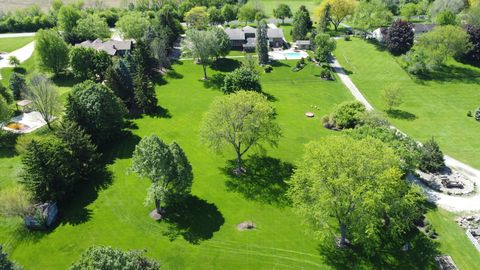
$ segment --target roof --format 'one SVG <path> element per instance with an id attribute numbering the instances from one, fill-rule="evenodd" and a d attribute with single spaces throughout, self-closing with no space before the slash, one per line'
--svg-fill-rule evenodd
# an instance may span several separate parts
<path id="1" fill-rule="evenodd" d="M 256 47 L 256 38 L 247 38 L 247 43 L 242 45 L 244 46 L 242 47 Z"/>
<path id="2" fill-rule="evenodd" d="M 267 29 L 267 37 L 270 38 L 284 38 L 283 30 L 280 28 L 274 29 L 271 28 Z"/>
<path id="3" fill-rule="evenodd" d="M 298 40 L 294 42 L 296 43 L 294 44 L 301 45 L 311 45 L 311 41 L 309 40 Z"/>
<path id="4" fill-rule="evenodd" d="M 245 34 L 241 29 L 237 29 L 227 28 L 225 31 L 231 40 L 245 40 Z"/>
<path id="5" fill-rule="evenodd" d="M 438 25 L 434 24 L 427 24 L 415 23 L 414 22 L 413 27 L 414 32 L 419 33 L 427 32 L 432 30 L 432 29 Z"/>
<path id="6" fill-rule="evenodd" d="M 108 40 L 104 42 L 99 39 L 97 39 L 93 41 L 88 40 L 81 43 L 74 45 L 76 46 L 80 46 L 92 48 L 98 50 L 102 50 L 106 52 L 107 54 L 111 55 L 115 55 L 117 51 L 122 50 L 122 51 L 127 50 L 131 50 L 132 44 L 132 40 L 116 41 L 118 40 Z"/>
<path id="7" fill-rule="evenodd" d="M 242 28 L 244 33 L 251 34 L 256 34 L 256 28 L 250 26 L 246 26 Z"/>

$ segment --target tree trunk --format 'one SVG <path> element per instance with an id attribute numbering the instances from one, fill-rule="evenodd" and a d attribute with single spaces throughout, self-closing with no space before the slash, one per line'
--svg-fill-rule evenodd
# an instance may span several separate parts
<path id="1" fill-rule="evenodd" d="M 234 173 L 237 175 L 241 175 L 245 173 L 246 170 L 242 167 L 243 162 L 242 161 L 242 157 L 240 153 L 238 151 L 237 153 L 236 168 L 234 169 Z"/>
<path id="2" fill-rule="evenodd" d="M 160 201 L 155 195 L 155 204 L 156 210 L 158 214 L 161 214 L 162 210 L 161 212 L 161 205 L 160 207 L 161 203 L 161 199 Z"/>
<path id="3" fill-rule="evenodd" d="M 52 131 L 53 131 L 53 129 L 51 125 L 50 121 L 47 120 L 46 123 L 48 128 Z"/>
<path id="4" fill-rule="evenodd" d="M 204 76 L 204 78 L 202 79 L 207 80 L 208 79 L 206 70 L 206 66 L 203 62 L 202 60 L 202 64 Z"/>
<path id="5" fill-rule="evenodd" d="M 346 225 L 345 224 L 341 224 L 339 225 L 340 235 L 340 240 L 338 244 L 338 245 L 340 248 L 344 248 L 348 246 L 347 237 L 347 232 L 348 230 Z"/>

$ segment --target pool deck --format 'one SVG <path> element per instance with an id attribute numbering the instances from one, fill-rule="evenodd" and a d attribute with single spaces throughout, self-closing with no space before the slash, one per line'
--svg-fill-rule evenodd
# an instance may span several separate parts
<path id="1" fill-rule="evenodd" d="M 9 128 L 5 126 L 2 126 L 4 130 L 19 134 L 28 133 L 32 132 L 46 125 L 46 123 L 39 112 L 33 111 L 34 112 L 24 113 L 11 119 L 10 122 L 16 122 L 26 126 L 26 128 L 22 130 L 18 130 Z"/>
<path id="2" fill-rule="evenodd" d="M 298 50 L 288 49 L 290 50 L 277 51 L 273 51 L 269 52 L 269 55 L 270 59 L 275 60 L 298 60 L 302 58 L 307 58 L 309 54 L 302 50 Z"/>

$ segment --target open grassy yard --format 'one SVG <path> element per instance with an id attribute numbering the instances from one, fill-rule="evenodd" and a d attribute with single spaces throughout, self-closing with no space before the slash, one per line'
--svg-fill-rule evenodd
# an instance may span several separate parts
<path id="1" fill-rule="evenodd" d="M 279 149 L 268 149 L 266 158 L 262 159 L 262 168 L 254 179 L 240 182 L 225 175 L 222 169 L 233 155 L 218 156 L 210 152 L 199 142 L 198 133 L 200 119 L 214 97 L 223 94 L 212 85 L 205 85 L 200 81 L 201 67 L 193 64 L 189 61 L 175 65 L 175 72 L 171 73 L 166 84 L 158 87 L 159 104 L 168 111 L 169 117 L 157 118 L 147 117 L 133 121 L 135 126 L 130 137 L 115 140 L 116 148 L 111 151 L 112 164 L 108 168 L 113 172 L 112 183 L 106 188 L 98 192 L 80 192 L 72 204 L 64 211 L 61 223 L 50 233 L 27 234 L 21 228 L 20 219 L 0 220 L 0 242 L 5 243 L 13 258 L 29 269 L 65 269 L 87 247 L 93 244 L 105 244 L 127 249 L 148 249 L 148 256 L 159 259 L 166 269 L 220 269 L 226 266 L 233 269 L 312 269 L 327 268 L 322 262 L 317 250 L 318 242 L 314 241 L 293 211 L 283 203 L 285 172 L 299 158 L 303 151 L 302 144 L 331 133 L 322 127 L 318 118 L 306 119 L 304 112 L 312 110 L 311 105 L 318 105 L 317 115 L 324 115 L 336 104 L 351 98 L 339 82 L 325 82 L 316 77 L 317 69 L 311 65 L 296 74 L 291 71 L 290 63 L 281 64 L 270 74 L 262 76 L 264 91 L 272 96 L 283 133 Z M 168 142 L 175 140 L 184 148 L 194 168 L 195 178 L 192 197 L 189 204 L 174 210 L 180 214 L 168 222 L 155 223 L 147 216 L 152 207 L 144 207 L 143 202 L 149 182 L 127 173 L 133 148 L 140 138 L 152 134 L 157 134 Z M 18 179 L 20 158 L 12 153 L 4 153 L 1 158 L 0 186 L 12 184 Z M 246 220 L 253 220 L 259 228 L 255 231 L 238 232 L 235 225 Z M 228 60 L 228 66 L 233 67 L 239 63 L 234 60 Z"/>
<path id="2" fill-rule="evenodd" d="M 22 47 L 26 45 L 34 40 L 34 37 L 17 37 L 13 38 L 0 38 L 0 52 L 11 52 Z"/>
<path id="3" fill-rule="evenodd" d="M 478 138 L 480 131 L 480 123 L 471 117 L 467 117 L 467 111 L 475 111 L 480 105 L 480 93 L 479 89 L 480 77 L 480 69 L 451 61 L 444 71 L 436 73 L 430 78 L 420 80 L 412 78 L 401 67 L 393 56 L 364 41 L 357 39 L 347 42 L 339 39 L 335 56 L 350 74 L 353 81 L 375 108 L 382 110 L 386 109 L 381 97 L 381 91 L 386 85 L 397 84 L 404 92 L 404 103 L 395 113 L 388 115 L 393 124 L 419 141 L 425 141 L 433 136 L 439 143 L 445 153 L 480 169 L 480 161 L 479 157 L 480 145 Z"/>

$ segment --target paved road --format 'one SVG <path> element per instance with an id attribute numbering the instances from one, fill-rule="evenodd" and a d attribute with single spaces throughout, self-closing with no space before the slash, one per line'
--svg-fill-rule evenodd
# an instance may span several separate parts
<path id="1" fill-rule="evenodd" d="M 480 193 L 472 196 L 453 196 L 446 194 L 437 192 L 429 188 L 413 178 L 409 179 L 419 184 L 427 195 L 428 199 L 441 207 L 450 211 L 460 212 L 467 211 L 480 211 Z M 362 103 L 369 110 L 374 110 L 373 106 L 371 105 L 356 86 L 335 58 L 331 65 L 331 66 L 337 74 L 342 82 L 356 99 Z M 480 170 L 479 170 L 453 158 L 445 155 L 445 161 L 446 165 L 457 170 L 467 176 L 475 182 L 477 188 L 480 186 Z"/>
<path id="2" fill-rule="evenodd" d="M 0 34 L 0 38 L 5 38 L 22 37 L 28 37 L 33 36 L 37 33 L 33 32 L 28 32 L 30 33 L 8 33 Z"/>
<path id="3" fill-rule="evenodd" d="M 7 54 L 0 55 L 3 57 L 0 61 L 0 69 L 7 67 L 11 67 L 8 60 L 10 56 L 14 56 L 18 58 L 20 62 L 24 62 L 25 61 L 31 57 L 34 51 L 34 42 L 30 42 L 30 43 L 21 48 Z M 2 79 L 1 74 L 0 75 L 0 79 Z"/>

